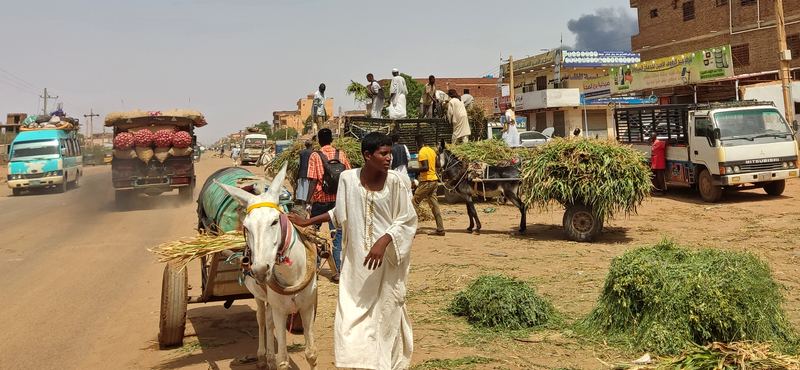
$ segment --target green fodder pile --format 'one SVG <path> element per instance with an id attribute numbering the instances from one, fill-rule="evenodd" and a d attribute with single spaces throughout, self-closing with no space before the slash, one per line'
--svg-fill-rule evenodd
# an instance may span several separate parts
<path id="1" fill-rule="evenodd" d="M 768 265 L 752 254 L 708 249 L 694 251 L 678 246 L 671 240 L 666 239 L 651 247 L 643 247 L 629 251 L 611 261 L 610 270 L 596 307 L 578 327 L 588 333 L 618 341 L 630 348 L 645 350 L 662 355 L 676 355 L 694 343 L 702 345 L 712 342 L 728 342 L 748 340 L 759 342 L 773 341 L 782 349 L 793 347 L 796 340 L 794 332 L 781 307 L 785 300 L 781 293 L 784 288 L 773 280 Z"/>
<path id="2" fill-rule="evenodd" d="M 364 158 L 361 152 L 361 143 L 352 137 L 341 137 L 343 138 L 338 138 L 333 141 L 332 146 L 344 152 L 352 168 L 359 168 L 364 166 Z"/>
<path id="3" fill-rule="evenodd" d="M 299 172 L 299 153 L 306 149 L 303 141 L 295 141 L 291 146 L 280 153 L 272 163 L 271 168 L 273 173 L 279 172 L 284 163 L 288 163 L 286 179 L 290 182 L 292 189 L 296 189 Z M 361 143 L 353 138 L 346 137 L 335 139 L 331 145 L 335 148 L 344 152 L 352 168 L 363 167 L 364 163 L 363 155 L 360 152 Z M 316 151 L 320 149 L 319 144 L 315 142 L 311 149 Z"/>
<path id="4" fill-rule="evenodd" d="M 635 213 L 637 208 L 649 194 L 651 188 L 650 171 L 645 164 L 643 155 L 630 147 L 610 140 L 575 138 L 569 140 L 556 138 L 546 144 L 535 149 L 532 158 L 521 165 L 522 195 L 527 206 L 545 211 L 550 211 L 554 203 L 567 204 L 585 204 L 593 206 L 596 216 L 602 219 L 613 217 L 616 212 Z"/>
<path id="5" fill-rule="evenodd" d="M 558 313 L 550 302 L 539 296 L 529 283 L 502 275 L 481 275 L 464 291 L 458 293 L 448 306 L 448 311 L 454 315 L 466 317 L 469 323 L 480 328 L 488 328 L 514 330 L 541 327 L 556 322 L 558 318 Z"/>
<path id="6" fill-rule="evenodd" d="M 528 160 L 532 158 L 534 154 L 532 150 L 525 148 L 519 148 L 513 149 L 509 147 L 500 139 L 491 139 L 487 140 L 463 143 L 455 145 L 447 144 L 447 149 L 463 162 L 481 162 L 494 165 L 501 161 L 509 160 L 513 157 L 518 156 L 524 160 Z"/>

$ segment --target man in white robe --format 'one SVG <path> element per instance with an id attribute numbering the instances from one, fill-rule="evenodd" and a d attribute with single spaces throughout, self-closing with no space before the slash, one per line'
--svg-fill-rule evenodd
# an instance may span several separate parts
<path id="1" fill-rule="evenodd" d="M 504 126 L 502 130 L 502 137 L 507 146 L 514 148 L 519 147 L 520 145 L 519 133 L 516 127 L 516 120 L 514 112 L 514 107 L 512 103 L 508 103 L 506 108 L 505 115 L 505 119 Z"/>
<path id="2" fill-rule="evenodd" d="M 402 119 L 407 117 L 406 102 L 406 96 L 408 93 L 406 82 L 404 78 L 399 75 L 398 69 L 393 69 L 392 72 L 393 76 L 390 87 L 389 109 L 388 107 L 389 114 L 389 118 L 394 119 Z"/>
<path id="3" fill-rule="evenodd" d="M 385 134 L 371 133 L 361 141 L 366 165 L 362 168 L 341 172 L 335 209 L 307 221 L 290 214 L 289 219 L 299 227 L 330 220 L 343 231 L 343 263 L 334 327 L 335 367 L 342 368 L 389 370 L 403 370 L 409 367 L 413 349 L 413 335 L 405 303 L 412 242 L 417 228 L 417 216 L 411 203 L 409 178 L 390 169 L 392 142 Z"/>
<path id="4" fill-rule="evenodd" d="M 370 96 L 372 100 L 370 118 L 382 118 L 382 112 L 384 104 L 384 91 L 380 84 L 374 78 L 373 74 L 371 72 L 366 76 L 369 83 L 367 86 L 368 95 Z"/>
<path id="5" fill-rule="evenodd" d="M 452 143 L 455 144 L 464 142 L 468 142 L 469 136 L 471 133 L 466 109 L 463 103 L 460 99 L 455 90 L 451 90 L 447 91 L 450 98 L 448 102 L 447 115 L 448 120 L 453 126 L 453 130 Z"/>

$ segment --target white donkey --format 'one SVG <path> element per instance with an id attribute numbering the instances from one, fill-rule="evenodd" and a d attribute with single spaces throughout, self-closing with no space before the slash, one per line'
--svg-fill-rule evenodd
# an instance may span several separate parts
<path id="1" fill-rule="evenodd" d="M 281 370 L 289 369 L 289 360 L 286 344 L 286 331 L 283 326 L 288 316 L 299 312 L 303 323 L 305 342 L 305 356 L 312 370 L 317 368 L 317 352 L 313 336 L 317 294 L 316 275 L 316 251 L 304 243 L 297 231 L 278 206 L 279 197 L 286 174 L 286 164 L 273 180 L 266 194 L 254 195 L 236 187 L 214 182 L 246 208 L 247 212 L 242 222 L 247 243 L 245 255 L 241 263 L 246 272 L 245 285 L 254 296 L 257 304 L 257 318 L 259 329 L 258 366 L 273 369 L 275 364 Z M 273 330 L 278 342 L 278 352 L 275 358 Z"/>

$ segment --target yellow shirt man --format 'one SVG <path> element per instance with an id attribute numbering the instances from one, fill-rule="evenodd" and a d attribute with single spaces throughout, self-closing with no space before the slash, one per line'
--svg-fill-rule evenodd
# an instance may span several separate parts
<path id="1" fill-rule="evenodd" d="M 419 172 L 419 183 L 412 199 L 412 204 L 416 207 L 424 200 L 428 202 L 436 222 L 436 230 L 429 233 L 429 235 L 440 236 L 444 236 L 445 234 L 441 212 L 437 199 L 438 177 L 435 172 L 436 162 L 436 154 L 434 150 L 424 145 L 419 136 L 417 137 L 417 146 L 421 147 L 417 158 L 420 165 L 419 171 L 423 169 L 426 161 L 428 168 L 426 172 Z"/>
<path id="2" fill-rule="evenodd" d="M 426 172 L 420 173 L 420 177 L 419 181 L 434 181 L 438 180 L 438 178 L 435 171 L 436 155 L 435 151 L 429 147 L 426 146 L 421 148 L 418 155 L 418 162 L 422 162 L 424 160 L 428 160 L 428 171 Z"/>

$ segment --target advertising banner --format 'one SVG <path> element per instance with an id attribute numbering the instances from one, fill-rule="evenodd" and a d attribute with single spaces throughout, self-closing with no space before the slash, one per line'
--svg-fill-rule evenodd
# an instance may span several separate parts
<path id="1" fill-rule="evenodd" d="M 583 96 L 586 100 L 601 99 L 610 97 L 611 89 L 611 83 L 608 75 L 604 76 L 600 76 L 592 79 L 587 79 L 582 81 L 583 92 Z"/>
<path id="2" fill-rule="evenodd" d="M 623 94 L 629 92 L 700 83 L 706 81 L 733 76 L 733 69 L 730 45 L 698 51 L 691 53 L 626 65 L 609 69 L 609 77 L 611 94 Z"/>
<path id="3" fill-rule="evenodd" d="M 640 54 L 623 51 L 608 51 L 586 50 L 568 50 L 564 52 L 563 67 L 600 67 L 626 65 L 633 63 L 637 63 L 641 61 Z"/>

